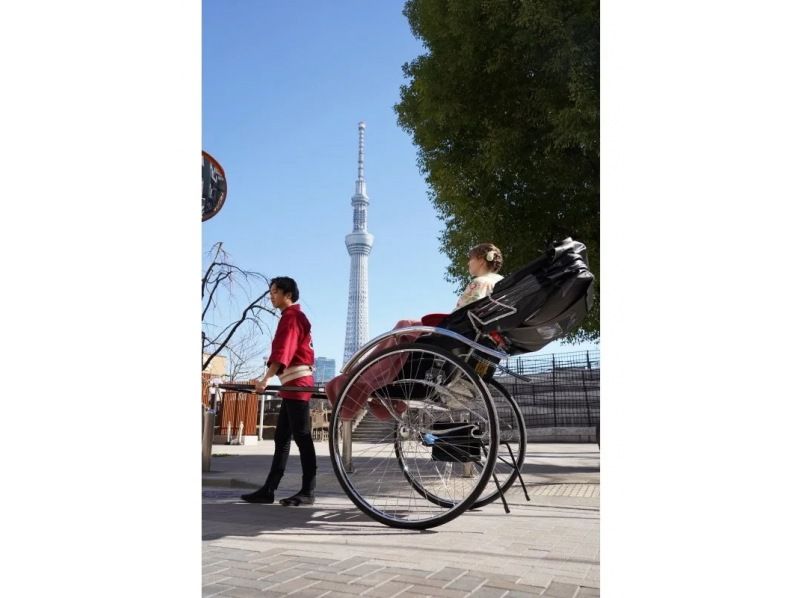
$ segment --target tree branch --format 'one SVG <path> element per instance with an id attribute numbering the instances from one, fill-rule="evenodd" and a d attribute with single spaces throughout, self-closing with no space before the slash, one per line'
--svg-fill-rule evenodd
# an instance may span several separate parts
<path id="1" fill-rule="evenodd" d="M 242 315 L 239 321 L 235 322 L 228 334 L 217 349 L 206 359 L 203 366 L 203 370 L 205 370 L 211 362 L 223 349 L 233 336 L 238 328 L 248 319 L 248 315 L 257 305 L 261 301 L 268 295 L 269 291 L 267 290 L 258 297 L 242 311 Z"/>

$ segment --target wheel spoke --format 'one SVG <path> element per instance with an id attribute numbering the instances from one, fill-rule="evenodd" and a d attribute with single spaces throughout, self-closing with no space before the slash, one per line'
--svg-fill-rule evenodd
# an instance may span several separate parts
<path id="1" fill-rule="evenodd" d="M 407 344 L 391 348 L 363 360 L 348 378 L 334 408 L 330 441 L 334 470 L 344 490 L 360 509 L 378 521 L 398 527 L 426 528 L 444 523 L 471 506 L 480 496 L 489 479 L 496 460 L 498 433 L 493 403 L 485 386 L 463 361 L 439 348 L 417 344 Z M 341 422 L 345 414 L 356 414 L 365 408 L 369 410 L 353 433 L 353 471 L 348 471 L 342 460 L 344 451 Z M 391 432 L 376 426 L 391 424 Z"/>

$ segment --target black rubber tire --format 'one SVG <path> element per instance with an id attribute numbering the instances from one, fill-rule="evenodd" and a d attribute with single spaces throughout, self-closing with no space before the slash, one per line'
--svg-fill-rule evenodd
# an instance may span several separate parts
<path id="1" fill-rule="evenodd" d="M 475 487 L 466 498 L 457 504 L 450 503 L 443 506 L 449 510 L 430 519 L 418 521 L 405 521 L 387 517 L 374 508 L 357 493 L 351 485 L 341 463 L 337 443 L 341 407 L 344 403 L 337 396 L 330 421 L 329 448 L 333 470 L 343 490 L 359 510 L 374 520 L 390 527 L 404 529 L 427 529 L 447 523 L 469 509 L 482 492 L 490 480 L 497 454 L 499 429 L 496 414 L 492 398 L 485 384 L 465 362 L 451 353 L 433 345 L 418 343 L 405 343 L 381 351 L 359 363 L 342 388 L 342 395 L 346 395 L 350 387 L 364 370 L 388 355 L 416 351 L 429 352 L 459 368 L 481 391 L 488 415 L 491 441 L 488 448 L 487 464 Z"/>

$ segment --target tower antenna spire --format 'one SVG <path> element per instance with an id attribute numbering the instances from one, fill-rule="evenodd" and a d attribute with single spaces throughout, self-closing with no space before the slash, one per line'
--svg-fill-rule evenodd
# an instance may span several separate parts
<path id="1" fill-rule="evenodd" d="M 368 340 L 369 334 L 368 311 L 368 261 L 374 238 L 367 230 L 367 210 L 369 203 L 364 176 L 365 133 L 366 125 L 363 121 L 358 124 L 359 134 L 358 157 L 358 173 L 354 194 L 351 199 L 353 210 L 353 231 L 345 237 L 345 242 L 350 259 L 350 272 L 348 306 L 343 365 L 347 363 L 352 355 Z"/>

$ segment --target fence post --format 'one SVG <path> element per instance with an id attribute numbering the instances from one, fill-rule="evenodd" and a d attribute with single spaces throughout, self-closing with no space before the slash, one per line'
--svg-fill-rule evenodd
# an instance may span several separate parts
<path id="1" fill-rule="evenodd" d="M 596 441 L 599 448 L 600 444 L 600 420 L 599 415 L 597 421 L 595 425 Z M 587 349 L 587 366 L 591 372 L 591 362 L 589 356 L 589 352 Z M 588 409 L 588 399 L 587 402 L 587 411 Z"/>
<path id="2" fill-rule="evenodd" d="M 555 354 L 552 354 L 552 394 L 553 416 L 553 423 L 554 427 L 557 427 L 556 401 L 556 369 Z"/>
<path id="3" fill-rule="evenodd" d="M 261 393 L 261 415 L 258 419 L 258 441 L 261 442 L 264 438 L 264 402 L 267 397 L 266 393 Z"/>
<path id="4" fill-rule="evenodd" d="M 203 424 L 202 447 L 202 472 L 210 472 L 211 458 L 213 439 L 214 426 L 216 411 L 216 388 L 211 386 L 209 390 L 211 396 L 209 406 L 204 413 Z"/>
<path id="5" fill-rule="evenodd" d="M 345 470 L 348 474 L 353 472 L 352 459 L 352 420 L 345 420 L 341 422 L 342 442 L 342 459 Z"/>
<path id="6" fill-rule="evenodd" d="M 591 427 L 591 411 L 589 406 L 587 385 L 586 384 L 586 372 L 582 372 L 582 381 L 585 399 L 585 402 L 587 414 L 587 425 Z M 586 355 L 587 371 L 591 374 L 592 369 L 588 349 Z"/>

